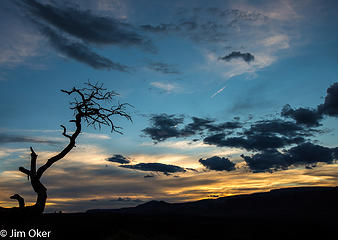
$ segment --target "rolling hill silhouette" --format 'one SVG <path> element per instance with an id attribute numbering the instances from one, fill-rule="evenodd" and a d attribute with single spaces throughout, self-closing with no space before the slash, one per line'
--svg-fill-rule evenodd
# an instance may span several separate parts
<path id="1" fill-rule="evenodd" d="M 226 197 L 222 197 L 215 199 L 206 199 L 194 202 L 178 203 L 169 203 L 162 201 L 151 201 L 131 208 L 111 209 L 96 209 L 88 210 L 87 213 L 135 214 L 144 215 L 180 215 L 197 216 L 220 217 L 246 217 L 265 218 L 288 217 L 292 216 L 301 218 L 322 215 L 329 216 L 337 213 L 338 191 L 338 187 L 297 187 L 293 188 L 288 188 L 272 190 L 269 192 L 264 192 Z"/>
<path id="2" fill-rule="evenodd" d="M 131 208 L 113 209 L 92 209 L 82 213 L 61 213 L 45 214 L 27 219 L 20 219 L 0 218 L 0 226 L 8 231 L 15 229 L 21 231 L 28 231 L 32 228 L 51 232 L 51 239 L 78 239 L 151 240 L 192 239 L 196 240 L 213 239 L 284 239 L 335 239 L 338 235 L 337 221 L 338 213 L 338 187 L 299 187 L 295 188 L 287 188 L 258 193 L 225 197 L 182 203 L 169 203 L 162 201 L 151 201 Z"/>

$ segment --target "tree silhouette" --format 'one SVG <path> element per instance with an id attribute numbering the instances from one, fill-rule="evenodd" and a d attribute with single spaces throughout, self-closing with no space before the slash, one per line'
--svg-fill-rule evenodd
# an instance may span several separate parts
<path id="1" fill-rule="evenodd" d="M 99 83 L 93 84 L 88 81 L 85 87 L 80 89 L 75 87 L 68 91 L 66 90 L 60 90 L 64 93 L 74 96 L 74 100 L 70 104 L 70 109 L 74 111 L 75 119 L 70 120 L 70 122 L 74 123 L 76 129 L 72 134 L 68 134 L 65 126 L 61 125 L 63 130 L 62 135 L 69 139 L 69 143 L 64 149 L 54 156 L 48 159 L 45 164 L 41 166 L 37 169 L 36 162 L 38 156 L 35 152 L 32 147 L 30 147 L 31 155 L 30 163 L 31 161 L 30 170 L 20 166 L 18 170 L 25 174 L 26 174 L 31 183 L 33 189 L 37 195 L 36 203 L 31 206 L 25 206 L 24 198 L 17 194 L 10 197 L 11 199 L 15 199 L 19 202 L 19 207 L 7 209 L 2 208 L 0 212 L 8 211 L 10 212 L 31 215 L 38 215 L 44 212 L 47 196 L 47 188 L 40 182 L 41 178 L 47 169 L 51 167 L 54 163 L 65 157 L 75 146 L 76 140 L 81 132 L 83 122 L 95 128 L 105 125 L 110 127 L 112 132 L 117 132 L 121 134 L 120 127 L 114 125 L 112 118 L 114 115 L 118 115 L 132 121 L 131 117 L 125 112 L 126 106 L 130 105 L 126 103 L 114 105 L 109 107 L 105 107 L 112 102 L 113 98 L 119 94 L 113 91 L 109 91 L 100 84 Z"/>

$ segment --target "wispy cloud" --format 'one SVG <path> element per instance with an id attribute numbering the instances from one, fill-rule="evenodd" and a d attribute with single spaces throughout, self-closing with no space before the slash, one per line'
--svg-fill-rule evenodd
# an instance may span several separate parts
<path id="1" fill-rule="evenodd" d="M 160 142 L 155 145 L 154 144 L 153 142 L 144 142 L 140 145 L 143 146 L 149 146 L 158 147 L 169 148 L 179 150 L 195 150 L 199 149 L 210 148 L 211 146 L 200 141 L 178 140 L 180 141 L 170 141 Z"/>
<path id="2" fill-rule="evenodd" d="M 279 35 L 274 35 L 270 37 L 268 37 L 262 40 L 263 45 L 267 47 L 272 47 L 276 49 L 277 50 L 286 49 L 290 47 L 289 42 L 289 38 L 287 35 L 283 34 L 277 34 Z"/>
<path id="3" fill-rule="evenodd" d="M 170 83 L 166 83 L 155 81 L 157 82 L 151 82 L 150 85 L 156 88 L 163 90 L 168 93 L 175 92 L 179 90 L 179 87 L 177 85 Z"/>
<path id="4" fill-rule="evenodd" d="M 107 140 L 112 138 L 109 135 L 105 134 L 91 133 L 83 132 L 82 134 L 81 132 L 81 137 L 89 139 L 96 139 Z"/>
<path id="5" fill-rule="evenodd" d="M 42 138 L 38 137 L 27 136 L 17 135 L 11 135 L 5 134 L 0 132 L 0 144 L 13 143 L 27 142 L 34 143 L 52 144 L 53 145 L 61 143 L 61 141 L 57 141 L 60 139 L 55 140 L 55 139 Z"/>
<path id="6" fill-rule="evenodd" d="M 165 74 L 177 74 L 181 73 L 177 70 L 177 66 L 175 65 L 159 62 L 152 62 L 148 64 L 148 68 L 157 72 L 159 72 Z"/>
<path id="7" fill-rule="evenodd" d="M 44 37 L 39 36 L 34 28 L 27 23 L 17 12 L 15 6 L 13 6 L 13 1 L 2 1 L 0 11 L 0 35 L 3 36 L 0 41 L 0 49 L 1 53 L 0 58 L 0 65 L 5 66 L 11 68 L 16 66 L 20 64 L 24 64 L 26 60 L 36 56 L 42 55 L 41 50 L 41 41 Z"/>
<path id="8" fill-rule="evenodd" d="M 210 51 L 205 50 L 204 55 L 206 59 L 206 64 L 200 67 L 202 69 L 216 73 L 220 74 L 225 80 L 227 80 L 233 77 L 245 74 L 249 77 L 252 78 L 257 76 L 257 71 L 264 68 L 269 66 L 276 61 L 276 57 L 266 53 L 262 52 L 257 52 L 255 55 L 255 60 L 250 64 L 246 64 L 248 63 L 241 61 L 243 60 L 235 59 L 229 62 L 223 61 L 219 61 L 217 54 Z"/>
<path id="9" fill-rule="evenodd" d="M 44 4 L 34 0 L 14 2 L 30 21 L 28 21 L 37 27 L 37 30 L 49 40 L 50 44 L 55 50 L 68 57 L 88 65 L 96 69 L 101 69 L 114 70 L 126 72 L 127 68 L 125 65 L 112 61 L 106 57 L 104 57 L 92 50 L 91 45 L 100 46 L 115 45 L 121 47 L 131 47 L 135 46 L 150 52 L 156 52 L 155 48 L 150 40 L 146 37 L 139 34 L 138 32 L 134 31 L 134 27 L 117 19 L 100 15 L 89 10 L 81 10 L 78 5 L 72 5 L 62 6 L 55 3 L 51 4 Z M 107 5 L 104 1 L 100 3 Z"/>
<path id="10" fill-rule="evenodd" d="M 63 36 L 56 31 L 51 28 L 47 27 L 48 26 L 39 25 L 41 33 L 45 35 L 49 40 L 51 46 L 61 53 L 70 58 L 74 59 L 78 61 L 86 64 L 96 69 L 117 70 L 123 72 L 128 72 L 128 67 L 119 63 L 113 62 L 109 59 L 98 54 L 93 51 L 86 45 L 81 42 L 71 40 Z"/>

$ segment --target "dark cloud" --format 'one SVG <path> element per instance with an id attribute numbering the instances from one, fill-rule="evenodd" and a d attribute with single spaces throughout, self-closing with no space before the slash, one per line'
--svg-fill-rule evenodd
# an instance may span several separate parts
<path id="1" fill-rule="evenodd" d="M 175 138 L 192 136 L 197 134 L 201 134 L 205 131 L 210 132 L 221 132 L 227 130 L 232 130 L 243 127 L 241 123 L 236 121 L 231 122 L 215 123 L 215 120 L 205 118 L 191 117 L 192 121 L 191 123 L 187 124 L 181 128 L 177 125 L 183 124 L 184 120 L 184 117 L 176 117 L 176 115 L 158 114 L 160 115 L 153 115 L 150 119 L 152 126 L 144 129 L 143 128 L 142 132 L 149 136 L 155 141 L 163 141 L 169 138 L 175 137 Z"/>
<path id="2" fill-rule="evenodd" d="M 217 124 L 206 124 L 203 126 L 202 127 L 208 131 L 211 132 L 220 132 L 228 130 L 232 130 L 240 128 L 244 125 L 243 124 L 237 121 L 227 121 L 229 122 L 225 122 Z"/>
<path id="3" fill-rule="evenodd" d="M 143 171 L 161 172 L 165 174 L 167 174 L 179 172 L 183 172 L 187 171 L 185 169 L 178 166 L 165 164 L 159 163 L 138 163 L 140 164 L 132 165 L 120 165 L 120 167 L 121 167 Z"/>
<path id="4" fill-rule="evenodd" d="M 215 145 L 221 147 L 230 147 L 241 148 L 245 149 L 249 151 L 261 151 L 271 149 L 279 148 L 287 146 L 294 144 L 298 144 L 304 142 L 305 140 L 304 136 L 310 135 L 309 130 L 302 127 L 292 122 L 280 120 L 281 119 L 274 119 L 268 120 L 258 121 L 252 124 L 249 129 L 243 130 L 239 137 L 227 137 L 229 134 L 223 132 L 211 135 L 210 135 L 204 139 L 204 143 L 211 145 Z"/>
<path id="5" fill-rule="evenodd" d="M 234 59 L 236 59 L 240 58 L 246 62 L 249 63 L 252 61 L 254 61 L 254 56 L 250 53 L 242 53 L 239 51 L 234 51 L 229 54 L 223 57 L 219 57 L 219 60 L 230 61 Z"/>
<path id="6" fill-rule="evenodd" d="M 292 109 L 289 105 L 285 105 L 281 112 L 282 116 L 291 118 L 296 121 L 290 121 L 283 119 L 269 119 L 257 121 L 252 123 L 247 127 L 247 123 L 238 121 L 218 123 L 213 119 L 193 117 L 189 124 L 183 125 L 184 118 L 177 118 L 173 115 L 169 116 L 174 119 L 174 122 L 169 122 L 170 118 L 158 125 L 153 119 L 153 128 L 149 128 L 142 130 L 154 140 L 163 141 L 171 137 L 186 137 L 193 136 L 198 134 L 202 137 L 205 144 L 214 145 L 220 147 L 227 147 L 240 148 L 249 151 L 255 151 L 260 152 L 250 156 L 243 156 L 251 170 L 259 172 L 264 171 L 273 171 L 282 169 L 286 169 L 291 165 L 304 165 L 309 168 L 313 167 L 319 162 L 332 163 L 338 156 L 338 148 L 329 148 L 313 144 L 311 138 L 324 131 L 315 128 L 321 126 L 320 122 L 323 118 L 323 115 L 336 116 L 338 89 L 338 82 L 328 88 L 324 104 L 319 105 L 317 110 L 309 108 L 304 108 Z M 160 119 L 170 117 L 162 114 Z M 202 162 L 207 160 L 200 159 Z M 279 151 L 284 148 L 283 152 Z M 289 147 L 290 149 L 284 150 Z"/>
<path id="7" fill-rule="evenodd" d="M 336 160 L 338 160 L 338 147 L 332 149 L 333 151 L 335 161 Z"/>
<path id="8" fill-rule="evenodd" d="M 283 170 L 288 169 L 289 166 L 294 165 L 304 165 L 308 168 L 314 168 L 318 162 L 322 162 L 330 164 L 334 162 L 336 152 L 336 148 L 329 148 L 307 142 L 287 150 L 282 153 L 275 149 L 267 150 L 261 153 L 255 154 L 251 156 L 247 156 L 241 155 L 250 168 L 254 172 L 263 172 L 270 171 Z"/>
<path id="9" fill-rule="evenodd" d="M 44 139 L 33 137 L 24 136 L 14 135 L 8 135 L 1 133 L 0 134 L 0 144 L 13 143 L 25 142 L 36 143 L 41 143 L 54 145 L 62 142 L 58 141 Z"/>
<path id="10" fill-rule="evenodd" d="M 200 132 L 204 130 L 205 130 L 206 127 L 209 126 L 215 122 L 214 120 L 201 118 L 196 117 L 192 117 L 192 120 L 193 122 L 186 125 L 183 130 L 185 132 L 193 134 L 196 132 Z"/>
<path id="11" fill-rule="evenodd" d="M 163 33 L 176 32 L 181 30 L 179 26 L 175 24 L 169 23 L 168 24 L 164 24 L 156 25 L 156 26 L 148 24 L 144 25 L 141 25 L 140 28 L 145 31 L 149 32 L 158 33 Z"/>
<path id="12" fill-rule="evenodd" d="M 112 162 L 114 162 L 122 164 L 126 164 L 130 163 L 130 160 L 122 155 L 118 154 L 116 154 L 111 157 L 107 159 L 107 161 Z"/>
<path id="13" fill-rule="evenodd" d="M 298 146 L 294 147 L 287 151 L 288 156 L 289 154 L 290 160 L 289 158 L 290 164 L 314 164 L 320 162 L 332 163 L 334 159 L 334 154 L 335 150 L 330 148 L 317 145 L 310 143 L 305 143 Z"/>
<path id="14" fill-rule="evenodd" d="M 257 154 L 252 155 L 251 157 L 242 155 L 241 156 L 253 172 L 264 172 L 269 171 L 284 170 L 288 168 L 289 164 L 287 160 L 285 155 L 274 149 L 270 150 L 267 150 Z"/>
<path id="15" fill-rule="evenodd" d="M 268 135 L 277 134 L 285 136 L 294 136 L 311 135 L 308 129 L 298 125 L 295 123 L 288 121 L 284 121 L 280 119 L 274 119 L 270 120 L 264 120 L 258 121 L 252 124 L 249 129 L 244 131 L 245 135 L 252 135 L 261 134 Z"/>
<path id="16" fill-rule="evenodd" d="M 184 168 L 187 170 L 195 172 L 197 172 L 199 171 L 193 168 Z"/>
<path id="17" fill-rule="evenodd" d="M 320 120 L 322 120 L 322 116 L 318 111 L 314 109 L 304 108 L 292 109 L 290 105 L 288 104 L 283 107 L 283 108 L 281 112 L 281 116 L 285 117 L 289 117 L 295 120 L 298 124 L 302 124 L 306 125 L 310 127 L 315 127 L 320 125 Z"/>
<path id="18" fill-rule="evenodd" d="M 148 68 L 155 71 L 165 74 L 178 74 L 181 73 L 177 70 L 175 65 L 168 64 L 159 62 L 151 62 L 153 63 L 149 63 Z"/>
<path id="19" fill-rule="evenodd" d="M 268 120 L 263 120 L 252 123 L 249 128 L 244 129 L 240 132 L 235 133 L 240 136 L 231 136 L 232 133 L 223 132 L 221 131 L 215 134 L 212 134 L 204 138 L 204 143 L 221 147 L 229 147 L 242 148 L 251 151 L 263 151 L 286 147 L 295 144 L 299 144 L 303 143 L 307 140 L 306 137 L 312 137 L 316 133 L 320 132 L 320 130 L 310 128 L 306 125 L 302 125 L 291 121 L 287 121 L 280 119 L 270 119 Z"/>
<path id="20" fill-rule="evenodd" d="M 151 178 L 155 177 L 155 175 L 145 175 L 144 178 Z"/>
<path id="21" fill-rule="evenodd" d="M 225 138 L 226 135 L 223 133 L 207 136 L 203 141 L 205 144 L 214 145 L 221 147 L 230 147 L 241 148 L 245 149 L 249 151 L 261 151 L 271 149 L 280 148 L 294 144 L 298 144 L 303 142 L 306 140 L 302 137 L 288 137 L 272 135 L 258 134 L 252 135 L 248 135 L 244 137 L 231 137 Z"/>
<path id="22" fill-rule="evenodd" d="M 144 202 L 142 200 L 138 199 L 134 199 L 127 197 L 119 197 L 115 199 L 111 199 L 108 201 L 113 202 L 138 202 L 136 203 Z"/>
<path id="23" fill-rule="evenodd" d="M 327 89 L 327 94 L 325 98 L 324 104 L 319 105 L 318 107 L 318 111 L 320 114 L 324 114 L 329 116 L 338 117 L 338 82 L 337 82 L 333 84 Z"/>
<path id="24" fill-rule="evenodd" d="M 183 123 L 184 119 L 183 117 L 175 117 L 175 115 L 160 114 L 158 115 L 153 115 L 150 119 L 152 126 L 144 129 L 143 128 L 142 132 L 149 136 L 155 141 L 163 141 L 169 138 L 174 137 L 178 137 L 181 135 L 179 130 L 175 127 L 179 124 Z"/>
<path id="25" fill-rule="evenodd" d="M 203 141 L 207 144 L 222 147 L 229 147 L 242 148 L 251 151 L 260 151 L 284 147 L 294 144 L 299 144 L 306 141 L 305 137 L 313 136 L 316 131 L 297 124 L 293 122 L 279 119 L 265 120 L 255 122 L 247 129 L 242 129 L 244 124 L 238 121 L 234 121 L 219 123 L 215 123 L 215 120 L 204 118 L 192 117 L 192 122 L 182 127 L 179 126 L 183 124 L 184 118 L 173 115 L 160 114 L 151 117 L 152 126 L 143 130 L 144 133 L 149 136 L 155 141 L 163 141 L 169 138 L 175 137 L 176 138 L 193 136 L 198 134 L 202 136 L 207 134 Z M 240 136 L 231 136 L 235 134 Z M 241 128 L 241 132 L 237 131 Z"/>
<path id="26" fill-rule="evenodd" d="M 40 29 L 41 33 L 45 35 L 49 40 L 52 47 L 68 57 L 74 59 L 78 61 L 86 64 L 96 69 L 116 70 L 124 72 L 128 72 L 128 67 L 120 64 L 119 63 L 115 63 L 110 60 L 109 59 L 99 55 L 94 52 L 86 45 L 80 42 L 77 42 L 64 37 L 52 29 L 46 26 L 40 25 Z"/>
<path id="27" fill-rule="evenodd" d="M 315 127 L 320 126 L 320 122 L 323 118 L 324 115 L 338 117 L 338 81 L 330 86 L 327 90 L 327 95 L 326 95 L 324 103 L 317 106 L 317 109 L 304 108 L 292 109 L 290 105 L 288 104 L 284 106 L 280 114 L 285 117 L 289 117 L 297 121 L 297 123 L 306 125 L 309 127 Z"/>
<path id="28" fill-rule="evenodd" d="M 15 2 L 42 34 L 47 37 L 52 47 L 63 55 L 88 65 L 96 69 L 117 70 L 117 71 L 128 72 L 128 67 L 119 63 L 114 62 L 109 59 L 98 54 L 91 49 L 90 44 L 101 45 L 116 45 L 122 47 L 137 46 L 152 52 L 156 51 L 150 40 L 136 32 L 134 28 L 130 25 L 111 18 L 95 15 L 90 10 L 84 11 L 67 5 L 60 8 L 49 4 L 43 4 L 34 0 L 15 1 Z"/>
<path id="29" fill-rule="evenodd" d="M 214 156 L 203 160 L 205 159 L 199 159 L 199 162 L 208 169 L 210 170 L 223 171 L 230 171 L 235 170 L 235 164 L 232 162 L 227 158 L 215 156 Z"/>
<path id="30" fill-rule="evenodd" d="M 229 40 L 229 34 L 232 29 L 238 29 L 238 26 L 243 23 L 253 23 L 259 21 L 265 21 L 266 17 L 259 13 L 243 11 L 236 9 L 227 9 L 223 10 L 219 9 L 215 10 L 212 8 L 194 8 L 192 9 L 180 9 L 176 15 L 176 20 L 169 23 L 163 23 L 156 25 L 149 24 L 140 26 L 141 30 L 155 34 L 164 34 L 175 33 L 200 43 L 223 43 Z"/>
<path id="31" fill-rule="evenodd" d="M 42 21 L 57 28 L 61 31 L 65 32 L 86 42 L 98 44 L 110 44 L 122 46 L 141 46 L 149 50 L 153 48 L 150 41 L 145 39 L 144 37 L 133 31 L 133 27 L 128 24 L 119 22 L 118 20 L 106 17 L 94 15 L 90 10 L 84 11 L 69 7 L 65 7 L 62 9 L 45 3 L 45 5 L 33 0 L 25 0 L 19 3 L 28 13 L 40 21 Z"/>

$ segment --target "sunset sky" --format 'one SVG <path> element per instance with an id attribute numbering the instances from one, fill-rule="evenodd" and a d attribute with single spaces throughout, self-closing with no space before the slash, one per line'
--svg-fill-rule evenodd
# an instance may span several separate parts
<path id="1" fill-rule="evenodd" d="M 338 1 L 298 0 L 253 1 L 245 0 L 182 0 L 79 0 L 67 1 L 3 0 L 0 9 L 0 207 L 16 206 L 17 202 L 10 200 L 9 196 L 17 192 L 32 204 L 36 197 L 26 176 L 17 170 L 19 166 L 29 167 L 29 146 L 37 151 L 39 164 L 43 164 L 49 157 L 63 149 L 67 142 L 59 126 L 63 123 L 70 131 L 75 128 L 69 121 L 74 117 L 68 103 L 73 99 L 59 90 L 75 87 L 82 88 L 87 81 L 103 83 L 106 88 L 119 93 L 116 102 L 132 104 L 126 110 L 132 118 L 132 122 L 117 116 L 113 118 L 115 124 L 122 127 L 123 136 L 106 128 L 94 129 L 85 125 L 74 150 L 45 173 L 41 180 L 48 189 L 47 212 L 58 210 L 69 211 L 82 211 L 92 208 L 117 208 L 136 205 L 151 200 L 178 202 L 262 191 L 283 187 L 306 186 L 338 186 L 338 180 L 338 56 Z"/>

